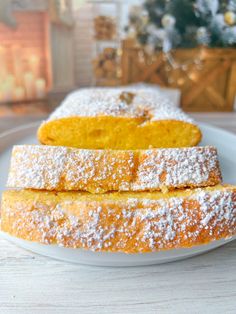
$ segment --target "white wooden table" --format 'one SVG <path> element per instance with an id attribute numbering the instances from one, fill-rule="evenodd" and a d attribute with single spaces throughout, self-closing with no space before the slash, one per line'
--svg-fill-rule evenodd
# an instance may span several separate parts
<path id="1" fill-rule="evenodd" d="M 236 240 L 223 247 L 201 256 L 178 262 L 162 265 L 132 268 L 104 268 L 80 266 L 54 260 L 33 254 L 16 247 L 0 238 L 0 314 L 8 313 L 21 314 L 76 313 L 85 314 L 96 313 L 120 313 L 124 314 L 129 313 L 143 314 L 150 313 L 226 313 L 236 313 Z M 194 114 L 196 119 L 222 127 L 236 133 L 236 114 L 221 114 Z M 0 120 L 0 132 L 17 125 L 35 120 L 35 117 L 18 119 L 12 118 Z"/>

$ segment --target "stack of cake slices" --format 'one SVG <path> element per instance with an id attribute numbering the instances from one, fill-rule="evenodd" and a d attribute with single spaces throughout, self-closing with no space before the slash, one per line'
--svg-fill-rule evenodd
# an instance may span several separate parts
<path id="1" fill-rule="evenodd" d="M 157 93 L 143 90 L 132 91 L 117 89 L 86 89 L 74 93 L 65 99 L 61 106 L 38 129 L 38 138 L 43 145 L 22 145 L 13 147 L 8 183 L 9 190 L 3 193 L 1 212 L 1 229 L 8 234 L 25 240 L 47 244 L 55 244 L 66 247 L 100 251 L 132 253 L 144 253 L 177 248 L 186 248 L 233 236 L 236 232 L 236 186 L 221 185 L 221 175 L 216 148 L 210 146 L 200 147 L 196 146 L 201 139 L 201 132 L 196 124 L 179 109 L 174 107 Z"/>

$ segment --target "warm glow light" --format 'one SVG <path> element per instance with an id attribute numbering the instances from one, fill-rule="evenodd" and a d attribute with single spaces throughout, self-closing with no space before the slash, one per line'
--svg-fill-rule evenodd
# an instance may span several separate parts
<path id="1" fill-rule="evenodd" d="M 16 87 L 14 91 L 14 100 L 16 101 L 20 101 L 24 100 L 25 96 L 25 92 L 23 88 L 21 87 Z"/>
<path id="2" fill-rule="evenodd" d="M 14 88 L 15 84 L 15 77 L 11 74 L 10 74 L 6 76 L 5 82 L 12 90 Z"/>
<path id="3" fill-rule="evenodd" d="M 2 91 L 0 89 L 0 102 L 3 102 L 4 99 Z"/>
<path id="4" fill-rule="evenodd" d="M 41 78 L 40 78 L 36 80 L 35 85 L 36 98 L 44 98 L 46 95 L 46 83 L 45 79 Z"/>
<path id="5" fill-rule="evenodd" d="M 3 96 L 3 100 L 9 102 L 7 101 L 11 101 L 13 97 L 13 92 L 12 88 L 10 84 L 7 84 L 7 82 L 4 82 L 1 87 L 1 89 Z"/>
<path id="6" fill-rule="evenodd" d="M 15 79 L 16 77 L 16 82 L 19 86 L 20 85 L 23 83 L 23 79 L 22 75 L 24 71 L 23 67 L 22 54 L 22 50 L 20 46 L 16 46 L 16 45 L 11 47 L 12 61 L 13 68 Z"/>
<path id="7" fill-rule="evenodd" d="M 202 60 L 206 59 L 207 52 L 205 48 L 202 47 L 200 50 L 199 55 L 199 59 Z"/>
<path id="8" fill-rule="evenodd" d="M 24 73 L 24 82 L 26 94 L 26 98 L 29 99 L 33 99 L 34 95 L 35 88 L 34 87 L 35 83 L 34 82 L 34 74 L 31 72 L 28 72 Z"/>
<path id="9" fill-rule="evenodd" d="M 5 47 L 1 46 L 0 47 L 0 83 L 7 74 L 7 66 L 6 55 L 6 51 Z"/>
<path id="10" fill-rule="evenodd" d="M 40 63 L 40 59 L 39 57 L 35 55 L 31 55 L 29 58 L 28 62 L 29 66 L 29 71 L 31 71 L 34 75 L 36 78 L 40 76 L 40 66 L 39 68 Z"/>
<path id="11" fill-rule="evenodd" d="M 197 81 L 197 73 L 195 72 L 190 72 L 188 75 L 189 78 L 193 81 Z"/>
<path id="12" fill-rule="evenodd" d="M 185 81 L 184 80 L 183 78 L 179 78 L 177 81 L 178 86 L 179 85 L 183 85 Z"/>
<path id="13" fill-rule="evenodd" d="M 19 45 L 14 44 L 8 49 L 0 44 L 0 101 L 21 101 L 25 99 L 31 100 L 35 98 L 44 98 L 46 95 L 46 80 L 40 77 L 40 64 L 41 60 L 39 56 L 35 54 L 24 53 L 24 49 Z M 8 59 L 10 56 L 11 64 L 8 64 Z M 11 54 L 8 58 L 7 53 Z M 27 63 L 25 62 L 27 59 Z"/>

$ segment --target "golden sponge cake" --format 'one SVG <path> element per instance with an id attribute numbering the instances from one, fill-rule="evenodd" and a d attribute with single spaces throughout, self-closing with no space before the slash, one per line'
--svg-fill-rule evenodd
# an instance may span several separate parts
<path id="1" fill-rule="evenodd" d="M 193 187 L 199 187 L 215 185 L 221 182 L 221 176 L 216 148 L 210 146 L 200 147 L 175 148 L 140 150 L 91 150 L 63 147 L 59 146 L 27 145 L 21 145 L 13 147 L 11 163 L 7 186 L 13 188 L 20 188 L 65 191 L 74 190 L 81 190 L 96 193 L 103 193 L 109 191 L 137 191 L 158 190 L 167 191 L 174 188 Z"/>
<path id="2" fill-rule="evenodd" d="M 151 147 L 155 148 L 180 147 L 195 146 L 201 141 L 201 131 L 191 118 L 170 103 L 167 99 L 162 96 L 152 92 L 143 90 L 138 90 L 130 92 L 126 90 L 114 89 L 97 88 L 95 89 L 84 89 L 74 93 L 67 97 L 64 101 L 51 115 L 47 121 L 43 122 L 38 131 L 38 139 L 42 144 L 74 147 L 86 149 L 146 149 Z"/>
<path id="3" fill-rule="evenodd" d="M 236 186 L 216 186 L 204 188 L 179 190 L 166 193 L 156 192 L 149 193 L 145 192 L 132 192 L 97 194 L 92 194 L 84 192 L 56 192 L 21 190 L 17 191 L 7 191 L 3 193 L 1 212 L 1 229 L 5 232 L 20 238 L 45 244 L 55 244 L 66 247 L 75 248 L 82 248 L 97 251 L 136 253 L 152 252 L 176 248 L 185 248 L 208 243 L 214 240 L 231 237 L 236 234 Z"/>

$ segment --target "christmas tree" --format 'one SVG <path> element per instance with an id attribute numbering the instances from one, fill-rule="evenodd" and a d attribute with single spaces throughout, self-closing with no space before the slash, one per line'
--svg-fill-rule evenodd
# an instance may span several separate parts
<path id="1" fill-rule="evenodd" d="M 181 0 L 146 0 L 142 7 L 133 7 L 130 12 L 129 20 L 129 24 L 127 28 L 128 33 L 134 37 L 143 45 L 152 50 L 162 50 L 167 53 L 170 49 L 179 47 L 186 48 L 195 47 L 199 45 L 203 45 L 211 47 L 236 47 L 236 0 Z"/>

